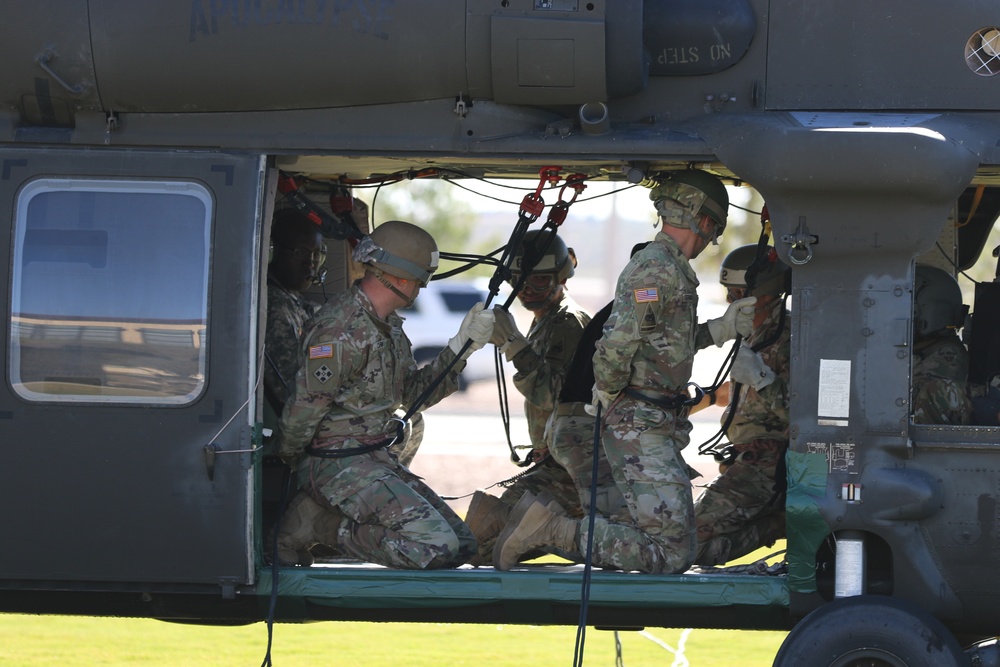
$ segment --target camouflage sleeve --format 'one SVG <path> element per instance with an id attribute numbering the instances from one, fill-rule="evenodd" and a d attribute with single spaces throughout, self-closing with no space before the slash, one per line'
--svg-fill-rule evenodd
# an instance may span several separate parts
<path id="1" fill-rule="evenodd" d="M 619 278 L 612 311 L 604 327 L 603 334 L 595 345 L 594 363 L 595 385 L 603 391 L 616 394 L 627 386 L 632 373 L 631 364 L 642 339 L 637 306 L 641 306 L 643 310 L 656 308 L 670 295 L 659 295 L 659 301 L 640 304 L 636 303 L 633 297 L 636 286 L 645 287 L 648 278 L 641 268 L 632 267 Z"/>
<path id="2" fill-rule="evenodd" d="M 449 346 L 445 346 L 434 360 L 422 368 L 418 368 L 411 354 L 401 362 L 407 365 L 406 377 L 403 388 L 402 399 L 402 404 L 405 409 L 409 408 L 413 403 L 447 367 L 456 356 Z M 423 404 L 424 407 L 431 407 L 458 389 L 458 376 L 467 364 L 463 359 L 454 364 L 445 376 Z"/>
<path id="3" fill-rule="evenodd" d="M 282 403 L 286 402 L 294 384 L 296 372 L 299 364 L 300 346 L 299 333 L 291 316 L 287 313 L 280 300 L 273 299 L 268 302 L 265 338 L 265 352 L 263 380 L 265 387 Z"/>
<path id="4" fill-rule="evenodd" d="M 695 349 L 700 350 L 708 347 L 715 344 L 710 333 L 707 323 L 699 323 L 697 327 L 695 342 Z"/>
<path id="5" fill-rule="evenodd" d="M 758 438 L 788 439 L 790 409 L 789 396 L 790 330 L 786 322 L 786 327 L 779 339 L 760 351 L 763 360 L 775 373 L 775 381 L 758 391 L 748 386 L 742 387 L 736 415 L 727 434 L 733 443 L 745 443 Z"/>
<path id="6" fill-rule="evenodd" d="M 537 347 L 534 343 L 520 352 L 513 361 L 517 371 L 513 379 L 514 385 L 528 402 L 544 410 L 554 410 L 563 380 L 583 332 L 583 326 L 576 317 L 567 314 L 554 323 L 547 335 L 539 339 Z"/>
<path id="7" fill-rule="evenodd" d="M 789 400 L 787 372 L 783 374 L 779 372 L 772 383 L 758 393 L 768 417 L 767 422 L 776 426 L 775 430 L 782 432 L 787 430 L 789 422 Z"/>
<path id="8" fill-rule="evenodd" d="M 301 355 L 303 363 L 296 375 L 293 389 L 281 417 L 278 427 L 279 455 L 286 461 L 300 455 L 313 439 L 320 423 L 335 405 L 337 391 L 352 371 L 351 359 L 357 359 L 364 355 L 352 354 L 343 343 L 335 342 L 334 336 L 320 328 L 310 334 L 303 345 Z M 316 381 L 317 374 L 322 374 L 323 382 Z"/>

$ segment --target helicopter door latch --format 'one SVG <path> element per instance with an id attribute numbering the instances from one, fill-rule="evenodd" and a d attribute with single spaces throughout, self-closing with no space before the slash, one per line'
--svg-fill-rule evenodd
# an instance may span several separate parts
<path id="1" fill-rule="evenodd" d="M 247 453 L 254 453 L 261 448 L 255 447 L 248 449 L 226 450 L 221 450 L 218 445 L 213 442 L 205 445 L 203 448 L 204 459 L 209 481 L 214 481 L 215 464 L 217 455 Z"/>
<path id="2" fill-rule="evenodd" d="M 790 234 L 782 235 L 781 240 L 783 243 L 787 243 L 791 246 L 788 253 L 788 258 L 791 263 L 798 265 L 803 265 L 809 262 L 813 256 L 813 246 L 819 243 L 819 237 L 810 233 L 806 225 L 806 220 L 805 216 L 800 216 L 798 226 L 794 234 Z"/>

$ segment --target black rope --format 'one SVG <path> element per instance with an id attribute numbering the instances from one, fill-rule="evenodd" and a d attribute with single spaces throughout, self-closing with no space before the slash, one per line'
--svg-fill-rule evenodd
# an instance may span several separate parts
<path id="1" fill-rule="evenodd" d="M 731 459 L 733 454 L 730 446 L 722 446 L 722 442 L 725 438 L 737 411 L 742 387 L 741 383 L 733 382 L 730 389 L 730 400 L 724 420 L 717 432 L 698 447 L 698 455 L 710 455 L 718 462 L 722 463 Z M 756 285 L 757 276 L 767 255 L 767 249 L 769 234 L 762 216 L 762 228 L 753 260 L 745 273 L 746 295 L 750 295 Z M 728 376 L 743 341 L 743 336 L 738 333 L 721 367 L 709 392 L 717 391 L 725 377 Z M 753 348 L 757 352 L 765 346 Z"/>
<path id="2" fill-rule="evenodd" d="M 499 261 L 493 257 L 504 249 L 501 247 L 485 255 L 466 254 L 445 252 L 440 252 L 439 255 L 441 260 L 457 262 L 464 262 L 464 264 L 454 269 L 448 271 L 436 273 L 431 279 L 432 281 L 443 280 L 458 275 L 482 265 L 486 265 L 499 266 Z"/>
<path id="3" fill-rule="evenodd" d="M 277 515 L 278 519 L 274 527 L 271 542 L 271 570 L 272 574 L 268 613 L 266 620 L 267 634 L 267 641 L 266 652 L 261 667 L 272 667 L 271 653 L 273 641 L 273 627 L 278 595 L 278 586 L 280 569 L 278 555 L 278 541 L 281 523 L 287 505 L 290 488 L 292 484 L 291 467 L 284 466 L 282 489 Z"/>
<path id="4" fill-rule="evenodd" d="M 502 354 L 499 347 L 495 347 L 495 363 L 501 418 L 511 459 L 514 464 L 522 467 L 530 465 L 531 461 L 527 459 L 522 460 L 517 453 L 510 437 L 510 420 L 509 397 L 507 391 Z M 541 230 L 550 229 L 550 233 L 544 236 L 540 251 L 529 252 L 527 247 L 523 248 L 521 272 L 517 281 L 512 287 L 511 294 L 501 307 L 508 312 L 512 303 L 537 264 L 548 249 L 556 235 L 557 228 L 546 223 Z M 517 255 L 515 251 L 511 258 L 511 263 Z M 521 246 L 525 235 L 521 235 Z"/>
<path id="5" fill-rule="evenodd" d="M 602 407 L 599 401 L 596 406 L 593 446 L 593 455 L 590 500 L 590 505 L 588 515 L 588 535 L 584 559 L 584 570 L 581 585 L 581 597 L 580 610 L 574 654 L 574 667 L 583 667 L 583 662 L 591 583 L 594 534 L 596 515 L 598 469 L 601 444 L 602 414 Z"/>

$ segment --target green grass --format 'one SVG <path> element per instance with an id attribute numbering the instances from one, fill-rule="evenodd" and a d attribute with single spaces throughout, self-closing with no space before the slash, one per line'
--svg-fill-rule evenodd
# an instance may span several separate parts
<path id="1" fill-rule="evenodd" d="M 418 667 L 508 667 L 572 665 L 576 629 L 569 627 L 324 622 L 304 625 L 276 624 L 271 658 L 276 667 L 315 667 L 319 665 Z M 266 628 L 263 623 L 232 628 L 179 625 L 144 619 L 112 619 L 8 614 L 0 617 L 4 639 L 0 648 L 0 665 L 21 667 L 86 666 L 139 666 L 250 667 L 260 666 L 266 647 Z M 684 654 L 692 667 L 768 667 L 785 633 L 696 630 L 687 635 Z M 629 667 L 670 666 L 675 655 L 645 636 L 635 632 L 621 632 L 623 664 Z M 614 633 L 588 628 L 585 646 L 585 665 L 615 665 Z M 648 629 L 647 633 L 675 650 L 683 631 L 678 629 Z"/>
<path id="2" fill-rule="evenodd" d="M 573 664 L 577 628 L 504 625 L 481 625 L 326 622 L 306 624 L 275 624 L 271 659 L 276 667 L 314 667 L 331 665 L 355 667 L 544 667 Z M 239 627 L 219 627 L 173 624 L 153 620 L 0 614 L 0 666 L 22 667 L 86 666 L 91 667 L 256 667 L 262 663 L 268 641 L 265 623 Z M 769 667 L 786 633 L 694 629 L 685 637 L 684 654 L 690 667 Z M 670 667 L 684 630 L 649 628 L 644 633 L 620 632 L 624 667 Z M 584 664 L 595 667 L 617 664 L 614 633 L 587 628 Z M 783 542 L 735 562 L 746 562 L 784 548 Z"/>

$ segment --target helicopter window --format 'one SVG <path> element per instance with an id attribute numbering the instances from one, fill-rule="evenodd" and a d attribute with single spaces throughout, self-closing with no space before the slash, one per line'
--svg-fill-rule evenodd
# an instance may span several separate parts
<path id="1" fill-rule="evenodd" d="M 27 400 L 179 405 L 194 402 L 205 386 L 209 247 L 213 199 L 202 185 L 186 182 L 38 179 L 25 186 L 18 195 L 16 212 L 9 369 L 11 386 Z"/>

